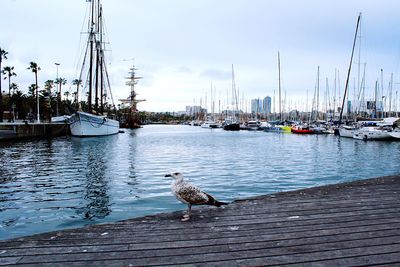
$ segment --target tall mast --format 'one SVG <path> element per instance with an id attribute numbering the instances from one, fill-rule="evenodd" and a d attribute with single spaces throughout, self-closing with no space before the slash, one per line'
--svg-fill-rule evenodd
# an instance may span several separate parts
<path id="1" fill-rule="evenodd" d="M 96 38 L 96 59 L 95 78 L 95 111 L 97 115 L 99 111 L 99 72 L 101 71 L 100 67 L 100 63 L 101 43 Z M 100 15 L 99 8 L 100 10 L 100 6 L 99 0 L 97 1 L 96 18 L 96 33 L 98 34 L 100 31 L 99 27 Z"/>
<path id="2" fill-rule="evenodd" d="M 235 108 L 235 101 L 234 103 L 236 96 L 235 82 L 234 73 L 234 67 L 232 63 L 232 118 L 236 119 Z"/>
<path id="3" fill-rule="evenodd" d="M 281 100 L 281 80 L 280 63 L 280 54 L 278 50 L 278 69 L 279 85 L 279 111 L 280 121 L 282 121 L 282 117 Z"/>
<path id="4" fill-rule="evenodd" d="M 90 52 L 89 71 L 89 84 L 88 103 L 88 112 L 91 113 L 92 111 L 92 91 L 93 71 L 93 67 L 92 69 L 93 61 L 93 40 L 95 35 L 94 34 L 94 11 L 95 3 L 93 0 L 91 3 L 91 12 L 90 31 L 89 37 L 90 41 Z"/>
<path id="5" fill-rule="evenodd" d="M 335 71 L 334 86 L 333 101 L 333 119 L 335 118 L 336 108 L 336 85 L 337 81 L 336 78 L 337 80 L 336 73 L 336 69 L 335 67 Z"/>
<path id="6" fill-rule="evenodd" d="M 392 97 L 393 81 L 393 73 L 391 73 L 391 78 L 389 90 L 389 106 L 388 109 L 389 107 L 388 111 L 389 113 L 388 117 L 392 116 L 391 115 L 392 107 Z"/>
<path id="7" fill-rule="evenodd" d="M 100 73 L 100 114 L 103 115 L 104 111 L 104 105 L 103 101 L 104 95 L 104 84 L 103 67 L 104 56 L 103 45 L 103 21 L 102 14 L 103 14 L 102 10 L 102 6 L 100 4 L 99 19 L 99 28 L 100 48 L 100 59 L 99 63 Z"/>
<path id="8" fill-rule="evenodd" d="M 378 100 L 377 102 L 378 98 L 378 79 L 375 84 L 375 118 L 377 118 L 377 106 Z"/>
<path id="9" fill-rule="evenodd" d="M 320 81 L 319 83 L 320 70 L 320 66 L 318 66 L 317 71 L 317 88 L 316 105 L 316 118 L 317 122 L 319 118 L 319 85 Z"/>
<path id="10" fill-rule="evenodd" d="M 341 108 L 339 120 L 339 124 L 341 123 L 342 119 L 344 105 L 348 88 L 349 78 L 350 75 L 353 58 L 354 52 L 357 36 L 357 34 L 361 17 L 361 13 L 360 13 L 357 20 L 356 30 L 354 38 L 352 50 L 350 62 L 349 66 L 348 73 L 346 81 L 344 95 Z"/>
<path id="11" fill-rule="evenodd" d="M 382 100 L 381 105 L 382 109 L 381 114 L 381 118 L 384 118 L 384 111 L 385 109 L 384 104 L 384 100 L 385 96 L 384 95 L 383 80 L 383 70 L 381 67 L 381 98 Z"/>

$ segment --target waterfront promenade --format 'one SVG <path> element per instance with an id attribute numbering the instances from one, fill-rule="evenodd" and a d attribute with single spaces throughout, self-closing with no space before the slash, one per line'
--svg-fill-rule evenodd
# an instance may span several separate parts
<path id="1" fill-rule="evenodd" d="M 69 132 L 69 125 L 64 122 L 53 123 L 45 122 L 42 123 L 23 121 L 20 120 L 15 122 L 4 122 L 0 123 L 0 141 L 17 140 L 27 139 L 32 138 L 43 138 L 61 136 L 66 136 Z"/>
<path id="2" fill-rule="evenodd" d="M 180 222 L 182 212 L 168 213 L 122 221 L 114 223 L 42 234 L 0 242 L 0 264 L 4 265 L 57 266 L 110 266 L 183 265 L 196 266 L 202 265 L 213 266 L 249 266 L 298 264 L 296 265 L 351 266 L 380 264 L 395 265 L 400 264 L 400 176 L 389 176 L 379 178 L 313 188 L 258 197 L 242 200 L 238 200 L 223 208 L 195 208 L 193 220 L 188 222 Z"/>

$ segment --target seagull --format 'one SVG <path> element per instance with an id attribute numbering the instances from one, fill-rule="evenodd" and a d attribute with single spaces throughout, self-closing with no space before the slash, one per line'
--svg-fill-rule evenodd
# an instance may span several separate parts
<path id="1" fill-rule="evenodd" d="M 186 221 L 190 220 L 191 216 L 191 209 L 192 205 L 212 205 L 218 207 L 222 205 L 227 205 L 228 203 L 218 201 L 212 196 L 204 192 L 196 186 L 192 185 L 183 179 L 183 175 L 179 172 L 173 172 L 175 173 L 166 174 L 165 177 L 171 177 L 174 179 L 171 185 L 171 189 L 176 198 L 188 206 L 187 214 L 185 214 L 181 220 Z"/>

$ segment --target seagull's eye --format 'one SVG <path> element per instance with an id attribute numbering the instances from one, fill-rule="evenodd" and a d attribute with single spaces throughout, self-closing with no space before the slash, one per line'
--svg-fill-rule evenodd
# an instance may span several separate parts
<path id="1" fill-rule="evenodd" d="M 179 175 L 179 173 L 177 172 L 175 173 L 173 174 L 175 175 Z"/>

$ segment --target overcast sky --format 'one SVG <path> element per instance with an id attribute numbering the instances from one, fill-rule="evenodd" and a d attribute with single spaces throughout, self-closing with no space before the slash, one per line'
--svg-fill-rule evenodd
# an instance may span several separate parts
<path id="1" fill-rule="evenodd" d="M 137 87 L 138 98 L 147 100 L 139 105 L 139 110 L 154 111 L 183 111 L 186 105 L 200 104 L 207 94 L 209 102 L 211 82 L 216 89 L 215 100 L 225 104 L 231 85 L 231 64 L 235 69 L 236 83 L 245 99 L 272 96 L 278 89 L 277 53 L 280 52 L 282 84 L 288 103 L 292 107 L 305 107 L 307 92 L 309 104 L 314 93 L 318 66 L 320 66 L 320 98 L 324 94 L 328 77 L 330 95 L 334 92 L 335 68 L 339 73 L 337 92 L 340 85 L 342 95 L 347 72 L 358 13 L 362 12 L 361 35 L 361 71 L 366 62 L 366 96 L 372 97 L 375 83 L 383 69 L 385 92 L 392 72 L 395 78 L 394 91 L 398 91 L 400 78 L 400 0 L 336 0 L 332 1 L 294 0 L 269 1 L 265 0 L 102 0 L 110 48 L 107 61 L 114 95 L 116 99 L 128 97 L 130 88 L 125 85 L 124 79 L 133 63 L 138 69 L 138 75 L 143 77 Z M 18 76 L 13 79 L 23 91 L 34 82 L 34 76 L 27 68 L 30 61 L 35 61 L 42 69 L 39 74 L 39 83 L 56 78 L 56 62 L 60 63 L 59 75 L 69 81 L 65 88 L 70 88 L 72 80 L 76 78 L 80 65 L 79 59 L 86 35 L 80 34 L 86 30 L 86 17 L 89 4 L 83 0 L 0 0 L 0 47 L 8 52 L 8 60 L 3 61 L 3 66 L 14 66 Z M 354 64 L 350 89 L 353 97 L 353 81 L 357 79 L 358 64 Z M 355 61 L 359 62 L 357 51 Z"/>

